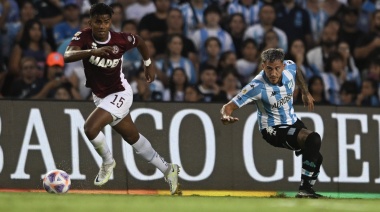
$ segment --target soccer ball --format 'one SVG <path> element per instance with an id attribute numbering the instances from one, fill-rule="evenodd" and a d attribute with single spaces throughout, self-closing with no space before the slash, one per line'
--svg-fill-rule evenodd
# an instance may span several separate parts
<path id="1" fill-rule="evenodd" d="M 46 174 L 43 180 L 43 186 L 47 192 L 52 193 L 56 193 L 60 194 L 61 193 L 65 193 L 70 189 L 71 181 L 69 176 L 65 171 L 61 170 L 53 170 L 46 173 Z"/>

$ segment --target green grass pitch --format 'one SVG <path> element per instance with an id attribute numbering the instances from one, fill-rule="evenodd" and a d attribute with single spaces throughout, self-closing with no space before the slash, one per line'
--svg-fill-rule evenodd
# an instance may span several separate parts
<path id="1" fill-rule="evenodd" d="M 26 192 L 22 193 L 4 192 L 0 194 L 0 211 L 5 212 L 19 211 L 23 212 L 46 211 L 63 211 L 68 212 L 79 211 L 104 212 L 123 211 L 127 212 L 142 211 L 150 211 L 154 212 L 169 211 L 174 211 L 178 212 L 187 211 L 191 212 L 216 211 L 232 211 L 236 212 L 245 211 L 269 211 L 273 212 L 278 211 L 286 211 L 293 212 L 300 211 L 304 212 L 316 211 L 320 212 L 335 211 L 358 211 L 363 212 L 376 211 L 380 211 L 380 199 L 336 199 L 332 198 L 322 199 L 310 199 L 280 198 L 276 197 L 270 198 L 248 197 L 217 197 L 195 196 L 173 196 L 157 195 L 147 196 L 143 195 L 97 194 L 66 194 L 60 195 L 44 193 L 34 193 Z"/>

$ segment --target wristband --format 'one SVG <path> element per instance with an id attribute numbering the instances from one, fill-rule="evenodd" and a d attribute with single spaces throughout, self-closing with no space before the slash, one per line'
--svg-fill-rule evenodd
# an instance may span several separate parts
<path id="1" fill-rule="evenodd" d="M 143 60 L 145 66 L 149 66 L 151 63 L 151 59 L 150 58 L 147 60 Z"/>

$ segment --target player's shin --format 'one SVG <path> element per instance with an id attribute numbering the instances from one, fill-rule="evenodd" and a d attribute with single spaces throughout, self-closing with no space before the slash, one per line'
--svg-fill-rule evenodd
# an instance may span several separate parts
<path id="1" fill-rule="evenodd" d="M 136 153 L 138 154 L 147 161 L 152 164 L 156 167 L 163 173 L 165 173 L 168 169 L 168 164 L 153 148 L 150 143 L 143 135 L 139 134 L 139 140 L 135 143 L 132 146 Z"/>
<path id="2" fill-rule="evenodd" d="M 113 157 L 111 152 L 106 142 L 105 136 L 104 136 L 103 132 L 99 132 L 99 134 L 92 140 L 90 140 L 90 141 L 99 155 L 101 156 L 103 160 L 103 164 L 109 164 L 113 163 Z"/>

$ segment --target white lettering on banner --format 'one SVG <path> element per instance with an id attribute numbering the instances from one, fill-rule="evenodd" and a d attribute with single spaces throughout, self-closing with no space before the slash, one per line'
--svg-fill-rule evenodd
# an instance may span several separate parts
<path id="1" fill-rule="evenodd" d="M 126 165 L 127 169 L 133 177 L 139 180 L 146 181 L 154 180 L 159 179 L 163 177 L 163 175 L 156 167 L 155 173 L 152 175 L 145 175 L 139 171 L 136 165 L 135 161 L 133 148 L 126 142 L 122 140 L 122 146 L 123 158 Z M 153 118 L 156 128 L 156 130 L 163 130 L 162 112 L 152 109 L 148 109 L 143 108 L 139 109 L 136 109 L 132 111 L 131 112 L 131 117 L 134 123 L 138 116 L 143 115 L 151 115 Z"/>
<path id="2" fill-rule="evenodd" d="M 39 109 L 33 108 L 32 107 L 28 120 L 25 135 L 23 141 L 19 158 L 15 173 L 11 174 L 11 179 L 30 179 L 30 175 L 25 173 L 25 167 L 27 156 L 29 150 L 37 150 L 41 151 L 43 161 L 45 165 L 46 171 L 56 169 L 55 163 L 53 157 L 42 119 L 41 114 Z M 39 144 L 30 144 L 33 128 L 35 128 L 36 135 L 38 140 Z M 41 178 L 45 177 L 41 174 Z"/>
<path id="3" fill-rule="evenodd" d="M 215 142 L 215 132 L 214 127 L 210 118 L 207 113 L 200 110 L 194 109 L 186 109 L 180 111 L 175 114 L 170 125 L 169 134 L 170 153 L 171 157 L 173 163 L 178 163 L 182 168 L 180 177 L 185 180 L 190 181 L 201 181 L 207 179 L 212 173 L 214 168 L 215 162 L 216 149 Z M 187 173 L 181 162 L 179 146 L 179 132 L 181 123 L 184 117 L 189 115 L 193 115 L 197 116 L 201 120 L 205 134 L 206 149 L 205 162 L 203 169 L 199 175 L 195 176 L 191 176 Z"/>
<path id="4" fill-rule="evenodd" d="M 243 153 L 244 163 L 247 171 L 250 176 L 254 179 L 260 182 L 270 182 L 280 180 L 283 178 L 283 161 L 279 159 L 279 160 L 276 161 L 276 169 L 275 173 L 271 176 L 267 177 L 260 174 L 257 170 L 255 166 L 254 160 L 253 149 L 253 140 L 254 128 L 257 121 L 257 112 L 255 112 L 248 117 L 244 127 L 243 134 Z"/>
<path id="5" fill-rule="evenodd" d="M 315 132 L 317 132 L 321 137 L 323 143 L 324 130 L 324 126 L 323 123 L 322 118 L 319 114 L 306 112 L 297 112 L 297 117 L 301 119 L 305 119 L 309 118 L 313 121 L 314 125 Z M 292 176 L 288 178 L 289 182 L 298 182 L 300 181 L 302 164 L 302 156 L 298 156 L 298 158 L 294 153 L 293 155 L 293 165 L 294 169 L 293 176 Z M 321 166 L 320 171 L 318 178 L 319 183 L 320 182 L 331 182 L 331 177 L 327 176 L 323 168 L 323 166 Z"/>
<path id="6" fill-rule="evenodd" d="M 4 158 L 3 151 L 0 145 L 0 173 L 1 173 L 3 168 L 4 162 Z M 1 117 L 0 118 L 0 136 L 1 134 L 2 126 Z"/>
<path id="7" fill-rule="evenodd" d="M 368 133 L 368 129 L 367 116 L 366 114 L 344 114 L 332 113 L 332 118 L 336 118 L 338 122 L 337 127 L 338 125 L 338 138 L 339 172 L 339 176 L 333 178 L 333 182 L 346 182 L 365 183 L 369 183 L 369 162 L 363 162 L 363 167 L 362 171 L 361 176 L 356 177 L 348 176 L 348 165 L 347 150 L 354 150 L 355 159 L 358 160 L 361 158 L 360 135 L 356 134 L 354 137 L 354 144 L 347 144 L 347 124 L 346 120 L 359 120 L 361 124 L 362 132 L 364 133 Z"/>
<path id="8" fill-rule="evenodd" d="M 377 127 L 378 125 L 378 147 L 379 163 L 380 161 L 380 115 L 374 115 L 372 116 L 373 120 L 377 120 L 378 124 Z M 380 184 L 380 176 L 374 180 L 375 183 Z M 380 167 L 379 168 L 380 170 Z"/>
<path id="9" fill-rule="evenodd" d="M 80 174 L 79 159 L 79 142 L 78 140 L 79 136 L 78 131 L 84 140 L 86 144 L 97 164 L 100 167 L 102 163 L 102 158 L 98 154 L 91 143 L 87 138 L 84 131 L 84 125 L 85 121 L 79 109 L 64 109 L 64 113 L 70 115 L 71 136 L 72 158 L 72 172 L 70 175 L 71 179 L 82 180 L 86 179 L 86 175 Z M 108 124 L 105 128 L 105 135 L 107 144 L 112 154 L 112 129 Z M 113 179 L 113 173 L 110 178 Z"/>

